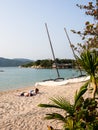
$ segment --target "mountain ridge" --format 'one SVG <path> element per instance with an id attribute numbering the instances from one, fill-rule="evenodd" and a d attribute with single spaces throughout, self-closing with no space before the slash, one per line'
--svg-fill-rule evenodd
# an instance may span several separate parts
<path id="1" fill-rule="evenodd" d="M 22 64 L 26 64 L 33 61 L 33 60 L 22 58 L 15 58 L 11 59 L 2 57 L 0 57 L 0 67 L 10 67 L 21 66 Z"/>

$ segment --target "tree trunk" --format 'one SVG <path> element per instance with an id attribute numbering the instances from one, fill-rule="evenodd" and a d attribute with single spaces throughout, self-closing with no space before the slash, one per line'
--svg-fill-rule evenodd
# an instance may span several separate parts
<path id="1" fill-rule="evenodd" d="M 97 87 L 96 80 L 93 76 L 92 83 L 93 90 L 92 93 L 92 98 L 95 99 L 96 91 L 97 93 Z"/>

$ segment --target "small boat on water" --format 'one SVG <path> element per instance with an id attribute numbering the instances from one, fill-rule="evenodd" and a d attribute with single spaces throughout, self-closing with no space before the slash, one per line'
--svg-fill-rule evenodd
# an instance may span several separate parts
<path id="1" fill-rule="evenodd" d="M 0 72 L 4 72 L 4 70 L 0 70 Z"/>

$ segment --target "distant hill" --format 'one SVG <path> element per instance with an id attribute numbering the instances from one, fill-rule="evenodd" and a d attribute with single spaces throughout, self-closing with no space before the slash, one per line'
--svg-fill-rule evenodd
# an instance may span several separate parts
<path id="1" fill-rule="evenodd" d="M 13 67 L 18 66 L 29 63 L 30 62 L 32 62 L 32 60 L 21 58 L 9 59 L 1 57 L 0 58 L 0 67 Z"/>

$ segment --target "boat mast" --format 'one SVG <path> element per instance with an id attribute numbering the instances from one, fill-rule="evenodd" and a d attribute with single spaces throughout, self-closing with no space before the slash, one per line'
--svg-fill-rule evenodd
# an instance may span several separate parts
<path id="1" fill-rule="evenodd" d="M 53 46 L 52 48 L 52 43 L 50 37 L 48 29 L 46 22 L 45 25 L 48 37 L 51 49 L 53 57 L 56 67 L 57 75 L 59 79 L 60 76 L 57 65 L 56 60 L 54 53 Z"/>
<path id="2" fill-rule="evenodd" d="M 75 60 L 76 58 L 76 62 L 78 66 L 78 70 L 79 69 L 81 76 L 82 74 L 82 72 L 79 65 L 77 61 L 77 58 L 73 48 L 71 43 L 70 39 L 66 30 L 66 28 L 64 28 L 64 30 L 66 34 L 68 40 L 73 53 Z"/>

